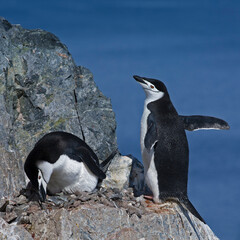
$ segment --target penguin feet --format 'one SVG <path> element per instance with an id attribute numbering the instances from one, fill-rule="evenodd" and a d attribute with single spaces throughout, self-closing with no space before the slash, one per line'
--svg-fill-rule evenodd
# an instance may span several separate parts
<path id="1" fill-rule="evenodd" d="M 167 201 L 167 202 L 163 200 L 162 200 L 157 197 L 146 195 L 144 195 L 144 197 L 145 199 L 153 201 L 158 207 L 159 208 L 165 208 L 171 206 L 171 202 Z"/>
<path id="2" fill-rule="evenodd" d="M 156 205 L 157 204 L 161 203 L 161 200 L 159 198 L 149 195 L 144 195 L 144 197 L 145 199 L 153 201 Z"/>
<path id="3" fill-rule="evenodd" d="M 144 198 L 148 200 L 152 200 L 153 202 L 153 196 L 148 195 L 144 195 Z"/>
<path id="4" fill-rule="evenodd" d="M 156 197 L 149 195 L 144 195 L 144 197 L 145 199 L 153 201 L 155 204 L 160 204 L 163 202 L 157 197 Z"/>

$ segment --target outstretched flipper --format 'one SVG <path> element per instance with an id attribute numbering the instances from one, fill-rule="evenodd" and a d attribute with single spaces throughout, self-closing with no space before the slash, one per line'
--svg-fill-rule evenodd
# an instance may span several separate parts
<path id="1" fill-rule="evenodd" d="M 218 130 L 226 130 L 230 129 L 230 127 L 227 122 L 221 119 L 213 117 L 207 116 L 195 115 L 189 116 L 185 116 L 179 115 L 179 116 L 182 120 L 183 121 L 185 130 L 191 131 L 202 130 L 204 129 L 207 130 L 213 129 Z"/>

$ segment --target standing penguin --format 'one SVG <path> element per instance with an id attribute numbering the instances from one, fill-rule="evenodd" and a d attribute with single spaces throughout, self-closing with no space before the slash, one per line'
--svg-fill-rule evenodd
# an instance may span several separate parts
<path id="1" fill-rule="evenodd" d="M 33 149 L 29 154 L 24 165 L 24 170 L 30 181 L 29 186 L 31 193 L 30 200 L 45 201 L 47 192 L 53 194 L 61 192 L 78 194 L 82 191 L 93 191 L 96 187 L 99 181 L 103 180 L 106 176 L 105 173 L 112 159 L 116 153 L 115 151 L 104 161 L 100 165 L 98 158 L 91 148 L 82 140 L 72 134 L 64 132 L 53 132 L 48 134 L 47 134 L 36 143 Z"/>
<path id="2" fill-rule="evenodd" d="M 143 77 L 133 76 L 136 81 L 138 81 L 145 91 L 146 97 L 144 104 L 144 109 L 141 121 L 141 137 L 140 141 L 142 158 L 144 166 L 144 173 L 146 182 L 153 194 L 153 201 L 156 203 L 167 200 L 176 200 L 182 204 L 194 215 L 204 223 L 203 219 L 188 199 L 187 188 L 189 157 L 189 149 L 185 129 L 191 130 L 195 130 L 203 128 L 226 129 L 230 128 L 225 121 L 216 118 L 200 116 L 179 116 L 171 101 L 166 87 L 161 81 Z"/>

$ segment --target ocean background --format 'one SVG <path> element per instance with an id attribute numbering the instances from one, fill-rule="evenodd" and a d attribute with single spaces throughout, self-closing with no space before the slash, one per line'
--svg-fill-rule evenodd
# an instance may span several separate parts
<path id="1" fill-rule="evenodd" d="M 142 89 L 131 76 L 135 74 L 142 76 L 156 78 L 162 80 L 166 85 L 173 103 L 179 114 L 188 115 L 199 114 L 219 117 L 227 121 L 232 129 L 228 131 L 205 131 L 187 132 L 190 151 L 189 182 L 189 198 L 210 227 L 219 238 L 225 240 L 240 240 L 240 210 L 239 206 L 240 192 L 240 54 L 240 1 L 230 0 L 203 0 L 199 1 L 189 0 L 115 0 L 71 0 L 65 1 L 59 0 L 23 1 L 9 0 L 1 1 L 0 15 L 5 18 L 13 24 L 21 24 L 24 28 L 33 29 L 40 28 L 54 33 L 67 46 L 77 65 L 85 66 L 92 71 L 95 81 L 102 92 L 111 99 L 117 122 L 117 135 L 119 148 L 122 154 L 132 154 L 141 161 L 139 138 L 140 138 L 140 122 L 145 95 Z"/>

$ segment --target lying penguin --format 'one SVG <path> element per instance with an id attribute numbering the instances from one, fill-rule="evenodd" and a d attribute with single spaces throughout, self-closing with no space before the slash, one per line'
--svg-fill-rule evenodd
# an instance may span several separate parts
<path id="1" fill-rule="evenodd" d="M 29 200 L 33 200 L 43 202 L 45 201 L 47 192 L 50 194 L 55 194 L 61 192 L 69 194 L 77 194 L 83 191 L 92 192 L 97 186 L 98 182 L 103 180 L 106 176 L 105 173 L 112 159 L 116 153 L 115 151 L 104 161 L 100 165 L 98 158 L 91 148 L 82 140 L 76 136 L 72 134 L 64 132 L 53 132 L 48 134 L 47 134 L 36 143 L 33 149 L 29 154 L 25 162 L 24 167 L 25 172 L 30 181 L 28 187 L 31 191 L 31 196 L 29 196 Z"/>
<path id="2" fill-rule="evenodd" d="M 136 76 L 133 76 L 136 81 L 138 81 L 145 91 L 146 96 L 143 113 L 141 121 L 141 137 L 140 141 L 142 158 L 144 166 L 144 173 L 146 182 L 153 194 L 153 199 L 155 203 L 168 200 L 176 200 L 182 204 L 194 215 L 204 223 L 203 219 L 188 199 L 187 188 L 188 175 L 189 155 L 188 143 L 185 131 L 186 129 L 191 131 L 201 129 L 229 129 L 229 125 L 224 121 L 213 117 L 199 116 L 179 116 L 172 103 L 166 87 L 161 81 L 154 79 Z"/>

